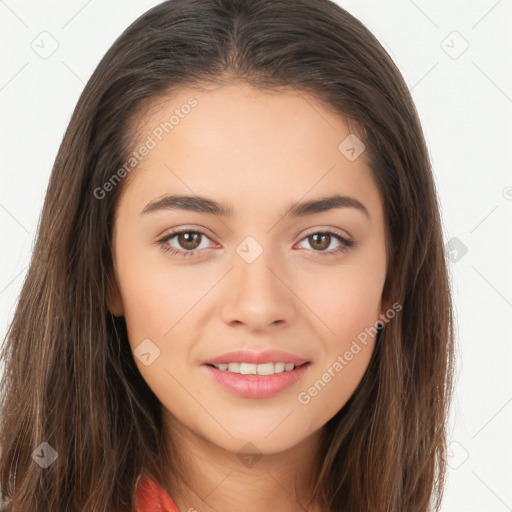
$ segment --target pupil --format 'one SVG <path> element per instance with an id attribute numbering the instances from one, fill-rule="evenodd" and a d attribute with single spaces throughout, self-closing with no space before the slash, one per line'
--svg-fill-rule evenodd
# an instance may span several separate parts
<path id="1" fill-rule="evenodd" d="M 199 234 L 195 233 L 188 232 L 184 233 L 181 233 L 180 236 L 181 239 L 180 244 L 185 248 L 190 250 L 196 248 L 198 244 L 197 245 L 197 241 L 194 242 L 194 237 L 199 237 Z"/>
<path id="2" fill-rule="evenodd" d="M 324 234 L 316 234 L 311 236 L 314 240 L 314 243 L 316 243 L 320 245 L 320 247 L 318 248 L 325 249 L 327 246 L 328 248 L 329 243 L 326 244 L 324 239 L 324 243 L 321 243 L 318 239 L 318 237 L 328 239 L 330 235 Z"/>

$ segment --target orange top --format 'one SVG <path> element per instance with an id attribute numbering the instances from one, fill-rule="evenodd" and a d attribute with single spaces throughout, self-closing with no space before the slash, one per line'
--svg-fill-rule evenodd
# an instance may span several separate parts
<path id="1" fill-rule="evenodd" d="M 134 500 L 135 507 L 134 512 L 179 512 L 178 508 L 166 490 L 164 489 L 152 479 L 141 474 L 135 493 Z"/>

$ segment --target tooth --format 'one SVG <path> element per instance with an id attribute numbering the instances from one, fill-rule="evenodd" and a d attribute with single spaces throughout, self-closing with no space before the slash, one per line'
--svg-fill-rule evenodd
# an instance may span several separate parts
<path id="1" fill-rule="evenodd" d="M 260 375 L 270 375 L 274 374 L 274 363 L 270 362 L 271 363 L 259 364 L 257 366 L 257 374 Z"/>
<path id="2" fill-rule="evenodd" d="M 257 366 L 256 364 L 248 363 L 241 363 L 240 366 L 240 373 L 245 375 L 252 374 L 256 374 L 257 372 Z"/>
<path id="3" fill-rule="evenodd" d="M 240 363 L 229 363 L 228 366 L 228 371 L 235 373 L 240 373 Z"/>
<path id="4" fill-rule="evenodd" d="M 279 362 L 274 364 L 274 372 L 276 373 L 280 373 L 284 371 L 285 367 L 285 363 Z"/>
<path id="5" fill-rule="evenodd" d="M 260 375 L 265 376 L 272 375 L 275 373 L 280 373 L 286 371 L 293 371 L 297 366 L 292 363 L 277 362 L 275 363 L 270 362 L 268 363 L 259 364 L 249 363 L 221 363 L 214 366 L 219 370 L 224 371 L 228 371 L 232 373 L 248 375 Z"/>

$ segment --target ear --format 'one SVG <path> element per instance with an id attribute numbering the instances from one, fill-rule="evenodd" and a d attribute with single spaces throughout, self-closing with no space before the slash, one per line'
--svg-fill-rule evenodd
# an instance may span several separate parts
<path id="1" fill-rule="evenodd" d="M 384 315 L 386 314 L 386 310 L 387 312 L 390 308 L 390 303 L 388 299 L 384 299 L 384 297 L 381 302 L 381 314 Z"/>
<path id="2" fill-rule="evenodd" d="M 388 279 L 386 279 L 381 299 L 381 315 L 385 315 L 388 310 L 390 309 L 391 305 L 389 295 L 389 283 Z"/>
<path id="3" fill-rule="evenodd" d="M 106 296 L 106 306 L 109 311 L 115 316 L 124 316 L 124 309 L 122 299 L 117 280 L 115 273 L 112 268 L 107 275 L 107 283 L 105 292 Z"/>

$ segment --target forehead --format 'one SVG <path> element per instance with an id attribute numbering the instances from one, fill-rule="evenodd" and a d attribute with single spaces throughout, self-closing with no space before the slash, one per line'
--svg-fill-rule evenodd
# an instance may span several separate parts
<path id="1" fill-rule="evenodd" d="M 128 193 L 136 193 L 148 201 L 165 194 L 178 193 L 196 194 L 213 197 L 226 204 L 232 205 L 236 216 L 237 209 L 280 207 L 291 202 L 334 193 L 354 196 L 366 205 L 372 216 L 378 216 L 381 208 L 380 197 L 369 166 L 366 151 L 351 161 L 344 152 L 348 136 L 362 137 L 353 123 L 349 123 L 341 116 L 328 109 L 307 93 L 290 89 L 276 91 L 258 90 L 245 83 L 231 83 L 226 85 L 211 85 L 200 89 L 195 87 L 185 88 L 154 100 L 138 120 L 136 149 L 145 144 L 152 147 L 137 166 L 130 178 Z"/>

